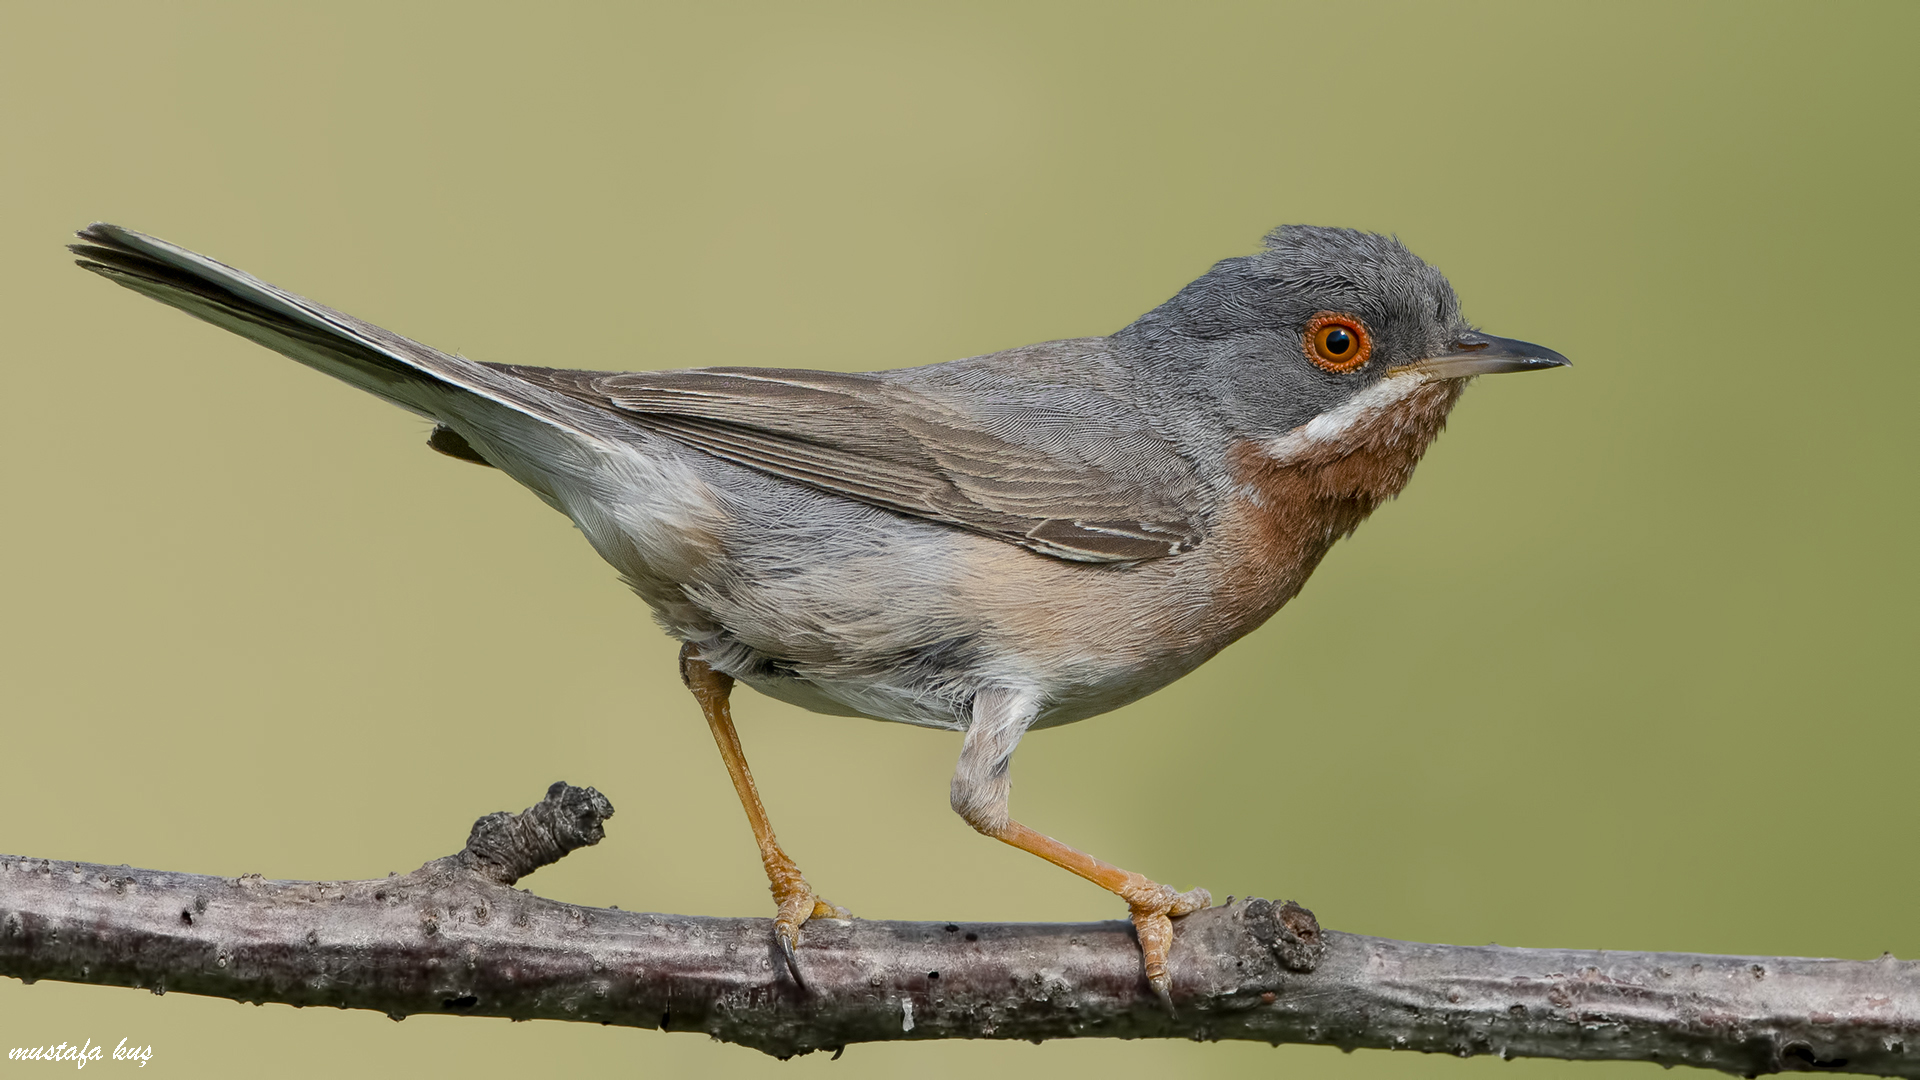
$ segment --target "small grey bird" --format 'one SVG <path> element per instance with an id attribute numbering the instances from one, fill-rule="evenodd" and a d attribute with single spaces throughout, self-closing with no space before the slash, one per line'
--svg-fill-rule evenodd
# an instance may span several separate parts
<path id="1" fill-rule="evenodd" d="M 570 518 L 682 645 L 681 674 L 705 713 L 758 842 L 777 906 L 775 938 L 795 976 L 802 924 L 842 912 L 821 900 L 774 838 L 729 715 L 733 681 L 812 710 L 965 732 L 950 802 L 972 827 L 1078 874 L 1125 899 L 1138 932 L 1147 986 L 1170 1005 L 1171 919 L 1209 905 L 1205 889 L 1181 893 L 1031 830 L 1009 816 L 1010 758 L 1023 732 L 1105 713 L 1169 684 L 1263 622 L 1297 593 L 1329 547 L 1403 487 L 1471 376 L 1564 366 L 1554 350 L 1473 330 L 1446 279 L 1391 238 L 1344 229 L 1292 226 L 1273 231 L 1258 254 L 1226 260 L 1112 336 L 1054 341 L 941 364 L 860 374 L 757 368 L 716 368 L 619 374 L 477 362 L 431 349 L 148 235 L 98 223 L 79 233 L 79 265 L 433 420 L 432 449 L 503 471 Z"/>

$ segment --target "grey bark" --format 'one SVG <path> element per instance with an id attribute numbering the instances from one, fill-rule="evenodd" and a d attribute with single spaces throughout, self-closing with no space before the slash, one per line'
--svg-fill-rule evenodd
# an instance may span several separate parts
<path id="1" fill-rule="evenodd" d="M 420 1012 L 585 1021 L 703 1033 L 782 1057 L 876 1040 L 965 1038 L 1042 1039 L 1072 1037 L 1237 1039 L 1450 1053 L 1653 1061 L 1745 1074 L 1811 1069 L 1920 1078 L 1920 962 L 1858 961 L 1431 945 L 1323 931 L 1305 908 L 1262 900 L 1234 902 L 1180 919 L 1172 959 L 1175 1013 L 1169 1014 L 1145 985 L 1130 924 L 967 924 L 817 920 L 806 927 L 798 983 L 774 946 L 770 920 L 688 917 L 581 907 L 543 899 L 511 885 L 534 869 L 599 840 L 612 808 L 597 791 L 555 784 L 541 803 L 520 814 L 483 817 L 462 852 L 377 881 L 293 882 L 220 878 L 0 855 L 0 975 L 185 992 L 249 1001 L 381 1010 L 397 1019 Z"/>

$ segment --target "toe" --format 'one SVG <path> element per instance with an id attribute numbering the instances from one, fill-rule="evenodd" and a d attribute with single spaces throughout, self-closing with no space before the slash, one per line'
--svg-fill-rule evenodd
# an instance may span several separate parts
<path id="1" fill-rule="evenodd" d="M 784 937 L 797 947 L 801 928 L 807 921 L 822 914 L 820 901 L 809 891 L 780 898 L 777 905 L 776 927 Z"/>
<path id="2" fill-rule="evenodd" d="M 811 896 L 784 899 L 780 902 L 774 925 L 774 936 L 789 971 L 797 983 L 804 986 L 806 981 L 803 975 L 797 955 L 802 926 L 813 913 L 813 902 Z"/>
<path id="3" fill-rule="evenodd" d="M 820 918 L 851 919 L 851 913 L 820 898 L 798 873 L 780 884 L 787 886 L 776 890 L 775 938 L 788 968 L 795 980 L 804 986 L 806 982 L 798 958 L 803 926 L 812 919 Z"/>
<path id="4" fill-rule="evenodd" d="M 1171 920 L 1165 908 L 1148 910 L 1136 909 L 1131 913 L 1142 953 L 1144 973 L 1149 986 L 1165 1005 L 1171 1008 L 1171 981 L 1168 969 L 1168 961 L 1173 935 Z"/>
<path id="5" fill-rule="evenodd" d="M 1174 917 L 1180 917 L 1211 906 L 1211 896 L 1209 891 L 1204 888 L 1197 888 L 1175 895 L 1170 903 L 1168 914 Z"/>
<path id="6" fill-rule="evenodd" d="M 1171 980 L 1168 964 L 1174 935 L 1172 919 L 1210 906 L 1211 898 L 1207 890 L 1200 888 L 1177 894 L 1169 887 L 1147 883 L 1151 886 L 1138 889 L 1128 898 L 1131 916 L 1141 948 L 1144 974 L 1150 988 L 1168 1010 L 1172 1013 Z"/>

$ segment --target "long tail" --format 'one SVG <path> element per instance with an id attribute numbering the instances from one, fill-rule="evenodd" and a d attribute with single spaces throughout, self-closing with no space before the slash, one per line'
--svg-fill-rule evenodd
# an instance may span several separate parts
<path id="1" fill-rule="evenodd" d="M 612 415 L 473 361 L 443 353 L 277 287 L 201 255 L 150 236 L 105 223 L 95 223 L 78 234 L 81 242 L 71 245 L 79 266 L 242 336 L 411 411 L 435 420 L 461 435 L 494 435 L 526 425 L 523 418 L 588 439 L 618 441 L 634 431 Z M 466 440 L 435 448 L 460 455 Z"/>

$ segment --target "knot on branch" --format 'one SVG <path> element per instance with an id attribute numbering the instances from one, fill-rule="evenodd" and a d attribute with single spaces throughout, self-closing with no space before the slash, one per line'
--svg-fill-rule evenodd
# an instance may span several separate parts
<path id="1" fill-rule="evenodd" d="M 1254 939 L 1267 949 L 1282 966 L 1294 972 L 1305 973 L 1314 970 L 1327 950 L 1317 919 L 1311 911 L 1289 900 L 1278 903 L 1256 898 L 1246 902 L 1243 919 Z"/>
<path id="2" fill-rule="evenodd" d="M 557 861 L 575 849 L 596 844 L 604 837 L 603 822 L 615 813 L 608 799 L 592 787 L 580 788 L 555 781 L 540 802 L 517 814 L 494 812 L 475 821 L 465 848 L 456 858 L 469 869 L 503 885 L 511 885 L 541 867 Z"/>

